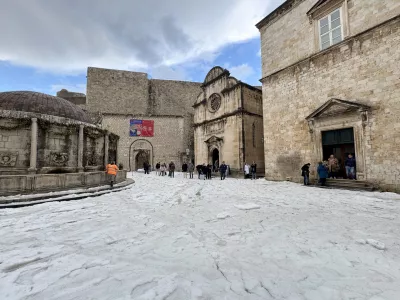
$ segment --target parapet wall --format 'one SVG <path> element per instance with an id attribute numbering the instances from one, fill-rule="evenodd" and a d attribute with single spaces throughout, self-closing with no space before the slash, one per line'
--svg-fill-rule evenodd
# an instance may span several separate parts
<path id="1" fill-rule="evenodd" d="M 102 170 L 97 172 L 85 172 L 77 173 L 55 174 L 16 175 L 4 175 L 0 176 L 0 196 L 22 193 L 42 192 L 51 191 L 56 191 L 81 187 L 90 187 L 102 185 L 108 183 L 108 179 L 106 173 Z M 127 172 L 126 170 L 120 170 L 117 175 L 116 182 L 118 183 L 126 180 Z"/>

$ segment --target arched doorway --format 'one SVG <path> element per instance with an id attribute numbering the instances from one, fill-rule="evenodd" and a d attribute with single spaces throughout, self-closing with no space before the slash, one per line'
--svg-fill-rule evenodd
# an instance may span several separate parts
<path id="1" fill-rule="evenodd" d="M 131 171 L 143 168 L 143 163 L 145 160 L 149 162 L 150 165 L 153 169 L 154 165 L 154 150 L 153 146 L 150 141 L 143 139 L 140 139 L 133 141 L 129 148 L 129 170 Z"/>
<path id="2" fill-rule="evenodd" d="M 219 168 L 220 161 L 219 160 L 219 150 L 216 148 L 214 148 L 211 155 L 212 157 L 212 164 L 214 172 L 218 170 Z"/>
<path id="3" fill-rule="evenodd" d="M 145 162 L 150 162 L 150 151 L 146 150 L 139 150 L 135 158 L 135 170 L 142 169 Z"/>

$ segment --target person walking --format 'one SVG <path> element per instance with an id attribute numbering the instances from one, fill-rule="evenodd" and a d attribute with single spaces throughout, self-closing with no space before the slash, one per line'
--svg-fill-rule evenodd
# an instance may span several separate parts
<path id="1" fill-rule="evenodd" d="M 226 169 L 225 178 L 228 177 L 230 169 L 229 165 L 226 165 Z"/>
<path id="2" fill-rule="evenodd" d="M 201 166 L 200 164 L 196 166 L 196 169 L 198 173 L 198 179 L 200 179 L 200 175 L 202 174 L 202 164 Z"/>
<path id="3" fill-rule="evenodd" d="M 118 168 L 115 163 L 116 162 L 111 162 L 111 164 L 108 164 L 106 167 L 106 173 L 108 177 L 108 179 L 110 183 L 111 188 L 113 188 L 113 185 L 116 179 L 117 173 L 119 169 Z"/>
<path id="4" fill-rule="evenodd" d="M 310 169 L 309 171 L 310 163 L 308 163 L 304 165 L 303 166 L 301 169 L 301 174 L 304 178 L 304 185 L 309 185 L 309 177 Z"/>
<path id="5" fill-rule="evenodd" d="M 329 156 L 328 162 L 329 178 L 334 178 L 336 179 L 338 171 L 339 171 L 339 163 L 337 159 L 333 154 Z"/>
<path id="6" fill-rule="evenodd" d="M 206 176 L 207 174 L 207 179 L 211 180 L 212 172 L 212 166 L 213 165 L 209 164 L 207 166 L 207 171 Z"/>
<path id="7" fill-rule="evenodd" d="M 205 163 L 202 165 L 201 172 L 202 174 L 205 181 L 207 178 L 207 171 L 208 169 Z M 200 178 L 202 178 L 201 176 Z"/>
<path id="8" fill-rule="evenodd" d="M 319 167 L 318 165 L 317 171 L 319 178 L 319 184 L 320 182 L 321 186 L 325 186 L 326 184 L 326 180 L 328 176 L 328 171 L 327 167 L 322 163 L 324 162 L 319 162 Z"/>
<path id="9" fill-rule="evenodd" d="M 221 177 L 221 180 L 225 180 L 226 176 L 227 166 L 224 161 L 223 161 L 219 168 L 220 173 Z"/>
<path id="10" fill-rule="evenodd" d="M 348 179 L 356 179 L 355 166 L 356 168 L 356 161 L 352 154 L 348 154 L 348 157 L 345 162 L 346 175 Z"/>
<path id="11" fill-rule="evenodd" d="M 169 176 L 173 178 L 174 178 L 175 164 L 171 161 L 169 165 L 169 174 L 170 174 Z"/>
<path id="12" fill-rule="evenodd" d="M 254 179 L 256 179 L 256 171 L 257 165 L 254 160 L 250 167 L 252 178 L 251 177 L 252 181 Z"/>
<path id="13" fill-rule="evenodd" d="M 188 166 L 186 162 L 184 162 L 182 166 L 183 177 L 186 178 L 187 178 L 187 176 Z"/>
<path id="14" fill-rule="evenodd" d="M 194 165 L 192 162 L 189 162 L 188 166 L 189 178 L 192 179 L 193 179 Z"/>
<path id="15" fill-rule="evenodd" d="M 160 168 L 161 166 L 159 161 L 156 165 L 156 175 L 161 175 L 160 172 Z"/>
<path id="16" fill-rule="evenodd" d="M 244 177 L 246 180 L 249 176 L 250 171 L 250 167 L 245 161 L 244 170 Z"/>

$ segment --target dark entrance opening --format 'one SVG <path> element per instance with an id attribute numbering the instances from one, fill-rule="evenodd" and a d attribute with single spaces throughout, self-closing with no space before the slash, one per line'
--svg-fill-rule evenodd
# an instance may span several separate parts
<path id="1" fill-rule="evenodd" d="M 354 136 L 354 132 L 353 128 L 347 128 L 345 129 L 336 130 L 328 131 L 322 131 L 323 160 L 327 160 L 332 154 L 338 159 L 340 168 L 338 175 L 339 178 L 346 178 L 345 165 L 345 161 L 349 153 L 351 154 L 357 159 L 355 156 Z"/>
<path id="2" fill-rule="evenodd" d="M 218 171 L 219 167 L 219 151 L 218 149 L 214 149 L 212 152 L 212 160 L 213 170 L 214 172 Z"/>
<path id="3" fill-rule="evenodd" d="M 146 162 L 150 163 L 150 154 L 148 150 L 140 150 L 137 154 L 135 160 L 135 168 L 136 170 L 145 168 L 144 167 L 144 163 Z"/>

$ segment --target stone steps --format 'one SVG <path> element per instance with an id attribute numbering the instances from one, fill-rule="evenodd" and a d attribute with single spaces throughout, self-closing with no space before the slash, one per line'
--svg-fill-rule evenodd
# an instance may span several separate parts
<path id="1" fill-rule="evenodd" d="M 327 187 L 342 188 L 342 189 L 359 190 L 372 191 L 376 188 L 371 184 L 367 182 L 355 180 L 341 179 L 327 179 L 326 184 Z"/>

